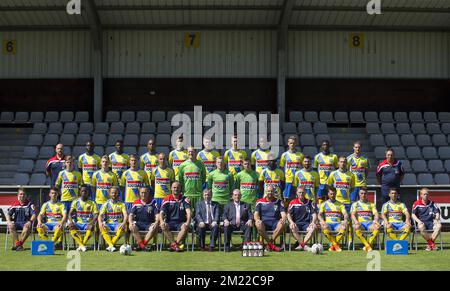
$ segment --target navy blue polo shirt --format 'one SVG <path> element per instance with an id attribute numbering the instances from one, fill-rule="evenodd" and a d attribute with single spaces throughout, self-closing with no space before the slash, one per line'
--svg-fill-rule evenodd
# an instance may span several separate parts
<path id="1" fill-rule="evenodd" d="M 133 202 L 131 212 L 136 222 L 147 224 L 150 224 L 155 222 L 155 217 L 158 213 L 157 205 L 155 200 L 152 200 L 150 203 L 144 204 L 142 200 L 138 199 Z"/>
<path id="2" fill-rule="evenodd" d="M 288 212 L 289 213 L 296 224 L 305 223 L 311 223 L 312 221 L 313 215 L 316 211 L 316 207 L 315 203 L 314 203 L 309 200 L 308 199 L 306 203 L 301 202 L 299 199 L 295 199 L 291 201 L 289 205 Z"/>

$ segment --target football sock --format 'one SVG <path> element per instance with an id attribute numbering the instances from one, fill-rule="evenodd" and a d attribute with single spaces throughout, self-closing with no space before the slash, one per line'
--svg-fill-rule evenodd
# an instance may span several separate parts
<path id="1" fill-rule="evenodd" d="M 356 234 L 361 241 L 364 245 L 365 246 L 369 246 L 369 244 L 362 233 L 361 230 L 359 230 L 359 229 L 355 231 Z"/>

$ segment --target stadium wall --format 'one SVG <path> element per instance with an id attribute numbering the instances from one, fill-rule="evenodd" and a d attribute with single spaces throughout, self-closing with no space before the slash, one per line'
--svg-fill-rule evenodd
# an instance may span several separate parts
<path id="1" fill-rule="evenodd" d="M 159 77 L 192 78 L 205 77 L 210 78 L 235 77 L 276 77 L 276 33 L 272 31 L 202 31 L 198 33 L 198 46 L 186 44 L 185 31 L 107 31 L 104 35 L 104 70 L 106 78 L 130 78 Z"/>
<path id="2" fill-rule="evenodd" d="M 105 110 L 135 110 L 140 108 L 151 110 L 179 110 L 179 106 L 209 103 L 210 107 L 204 110 L 276 110 L 276 31 L 200 31 L 198 37 L 198 48 L 185 46 L 185 31 L 112 31 L 104 31 L 103 64 Z M 401 110 L 431 110 L 450 106 L 450 34 L 438 32 L 365 32 L 364 48 L 350 48 L 348 43 L 350 32 L 322 31 L 291 31 L 288 36 L 289 52 L 286 92 L 288 110 Z M 91 39 L 88 31 L 36 31 L 32 32 L 0 32 L 1 39 L 15 39 L 17 43 L 16 55 L 0 55 L 0 100 L 3 110 L 20 111 L 30 109 L 30 100 L 36 97 L 43 101 L 33 106 L 32 110 L 83 110 L 92 109 L 93 89 L 93 48 Z"/>
<path id="3" fill-rule="evenodd" d="M 351 47 L 351 37 L 353 32 L 325 31 L 298 31 L 289 33 L 288 40 L 289 59 L 288 64 L 288 77 L 293 78 L 397 78 L 408 79 L 412 78 L 433 79 L 449 79 L 449 54 L 450 50 L 449 43 L 450 34 L 443 32 L 367 32 L 363 34 L 362 46 L 358 48 Z"/>
<path id="4" fill-rule="evenodd" d="M 67 78 L 71 79 L 76 78 L 93 78 L 92 57 L 93 51 L 90 33 L 89 31 L 44 31 L 34 32 L 0 32 L 0 39 L 4 40 L 8 39 L 12 40 L 16 40 L 16 51 L 15 55 L 5 55 L 3 52 L 0 58 L 0 79 L 33 79 L 56 78 L 60 79 Z"/>
<path id="5" fill-rule="evenodd" d="M 187 47 L 185 37 L 186 31 L 128 31 L 112 30 L 104 32 L 103 43 L 103 54 L 104 78 L 148 78 L 152 77 L 177 78 L 275 78 L 277 71 L 276 31 L 198 31 L 198 47 Z M 365 32 L 362 48 L 351 48 L 349 41 L 352 32 L 338 31 L 291 31 L 288 35 L 288 78 L 358 78 L 449 79 L 450 61 L 449 50 L 450 34 L 442 32 Z M 32 32 L 0 32 L 1 39 L 14 39 L 17 43 L 16 55 L 1 55 L 0 60 L 0 78 L 93 78 L 93 49 L 90 33 L 86 31 L 34 31 Z"/>

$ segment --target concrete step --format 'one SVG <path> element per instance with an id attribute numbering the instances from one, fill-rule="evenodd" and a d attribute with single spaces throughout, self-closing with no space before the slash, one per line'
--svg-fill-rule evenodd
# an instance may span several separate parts
<path id="1" fill-rule="evenodd" d="M 23 155 L 23 151 L 9 151 L 7 152 L 0 152 L 0 158 L 8 158 L 21 159 Z"/>
<path id="2" fill-rule="evenodd" d="M 350 143 L 356 140 L 366 140 L 368 139 L 367 135 L 363 134 L 359 134 L 355 133 L 351 134 L 349 133 L 331 133 L 330 136 L 332 140 L 348 140 Z"/>
<path id="3" fill-rule="evenodd" d="M 26 146 L 27 142 L 27 140 L 9 139 L 5 139 L 0 137 L 0 146 Z"/>
<path id="4" fill-rule="evenodd" d="M 13 178 L 16 172 L 17 171 L 14 171 L 10 172 L 0 172 L 0 178 Z"/>
<path id="5" fill-rule="evenodd" d="M 25 147 L 25 145 L 0 145 L 0 152 L 15 151 L 23 151 Z"/>
<path id="6" fill-rule="evenodd" d="M 17 169 L 17 165 L 15 164 L 3 164 L 2 166 L 1 164 L 1 169 L 0 171 L 3 172 L 8 172 L 13 171 L 14 173 Z"/>
<path id="7" fill-rule="evenodd" d="M 14 184 L 14 179 L 12 178 L 0 178 L 0 185 L 14 185 L 15 183 Z"/>
<path id="8" fill-rule="evenodd" d="M 13 158 L 8 155 L 8 157 L 2 158 L 0 158 L 0 165 L 7 164 L 5 165 L 12 164 L 18 164 L 20 159 L 16 158 Z"/>
<path id="9" fill-rule="evenodd" d="M 32 132 L 32 126 L 28 127 L 22 128 L 18 128 L 12 127 L 14 128 L 8 128 L 0 127 L 0 134 L 7 133 L 13 133 L 24 134 L 28 134 Z"/>
<path id="10" fill-rule="evenodd" d="M 366 134 L 366 129 L 364 128 L 357 128 L 337 127 L 339 128 L 332 127 L 328 127 L 328 131 L 330 134 L 335 133 L 340 133 L 357 134 Z"/>

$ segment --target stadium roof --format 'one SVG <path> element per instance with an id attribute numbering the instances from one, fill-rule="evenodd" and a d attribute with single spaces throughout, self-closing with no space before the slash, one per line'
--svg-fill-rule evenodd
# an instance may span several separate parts
<path id="1" fill-rule="evenodd" d="M 288 24 L 290 30 L 387 30 L 410 31 L 450 31 L 450 0 L 382 0 L 382 14 L 369 16 L 366 11 L 366 6 L 369 0 L 82 0 L 82 15 L 67 15 L 66 6 L 69 0 L 0 0 L 0 30 L 6 31 L 21 30 L 60 30 L 117 29 L 178 29 L 219 30 L 278 29 L 283 23 Z"/>

